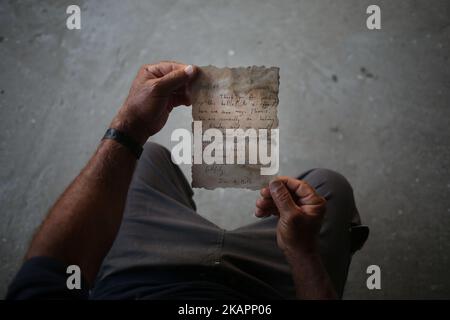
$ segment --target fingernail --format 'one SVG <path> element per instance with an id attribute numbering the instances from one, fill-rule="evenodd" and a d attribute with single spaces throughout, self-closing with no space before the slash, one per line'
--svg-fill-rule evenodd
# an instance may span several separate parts
<path id="1" fill-rule="evenodd" d="M 271 181 L 269 185 L 270 191 L 273 192 L 277 190 L 283 186 L 282 182 L 278 180 L 273 180 L 275 181 Z"/>
<path id="2" fill-rule="evenodd" d="M 192 65 L 188 65 L 184 70 L 186 74 L 190 77 L 193 75 L 194 71 L 193 67 Z"/>

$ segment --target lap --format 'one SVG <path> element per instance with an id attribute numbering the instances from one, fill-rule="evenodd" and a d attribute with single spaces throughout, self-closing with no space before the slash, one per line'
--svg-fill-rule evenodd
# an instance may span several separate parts
<path id="1" fill-rule="evenodd" d="M 171 160 L 170 153 L 167 149 L 155 143 L 147 143 L 139 161 L 129 188 L 123 219 L 118 233 L 112 247 L 103 262 L 97 277 L 97 285 L 106 277 L 133 268 L 157 267 L 181 264 L 188 265 L 202 264 L 206 265 L 213 264 L 215 250 L 222 237 L 222 230 L 214 224 L 201 216 L 195 210 L 195 204 L 192 198 L 193 192 L 181 171 Z"/>
<path id="2" fill-rule="evenodd" d="M 138 163 L 129 190 L 123 221 L 115 242 L 103 263 L 97 279 L 97 284 L 107 277 L 128 269 L 139 267 L 145 268 L 171 266 L 195 266 L 220 268 L 233 275 L 236 279 L 247 280 L 255 284 L 271 286 L 284 297 L 293 297 L 294 291 L 290 269 L 281 252 L 277 249 L 275 228 L 277 221 L 276 217 L 267 218 L 259 222 L 231 231 L 224 230 L 197 214 L 195 204 L 192 198 L 193 192 L 181 171 L 171 160 L 170 151 L 154 143 L 146 143 L 142 157 Z M 325 265 L 338 292 L 342 292 L 346 279 L 348 267 L 351 259 L 349 229 L 352 222 L 356 224 L 360 223 L 359 215 L 354 202 L 351 186 L 344 177 L 337 173 L 326 169 L 314 169 L 303 174 L 300 178 L 306 181 L 316 188 L 318 193 L 327 198 L 327 212 L 320 234 L 320 250 Z"/>

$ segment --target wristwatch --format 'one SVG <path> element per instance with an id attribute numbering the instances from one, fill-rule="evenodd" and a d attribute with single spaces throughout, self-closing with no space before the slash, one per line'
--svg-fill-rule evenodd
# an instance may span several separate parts
<path id="1" fill-rule="evenodd" d="M 108 128 L 105 133 L 102 139 L 102 140 L 107 139 L 111 139 L 116 141 L 126 147 L 139 159 L 143 151 L 143 147 L 137 142 L 133 139 L 122 132 L 113 128 Z"/>

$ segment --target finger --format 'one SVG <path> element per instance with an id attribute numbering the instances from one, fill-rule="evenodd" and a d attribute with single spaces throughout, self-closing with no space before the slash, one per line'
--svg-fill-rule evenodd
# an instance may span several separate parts
<path id="1" fill-rule="evenodd" d="M 327 202 L 323 202 L 325 203 L 315 205 L 305 205 L 301 207 L 301 210 L 304 214 L 312 216 L 319 216 L 324 214 L 326 210 L 326 205 L 324 204 Z"/>
<path id="2" fill-rule="evenodd" d="M 172 108 L 182 105 L 188 106 L 190 103 L 189 99 L 185 96 L 184 92 L 181 92 L 177 91 L 173 93 L 172 93 L 170 97 L 170 101 L 169 104 L 170 104 Z"/>
<path id="3" fill-rule="evenodd" d="M 279 216 L 279 213 L 277 208 L 273 200 L 270 195 L 270 192 L 268 188 L 265 188 L 261 189 L 261 198 L 257 199 L 256 203 L 256 207 L 255 216 L 260 217 L 266 217 L 271 215 L 275 215 Z"/>
<path id="4" fill-rule="evenodd" d="M 174 61 L 162 61 L 156 64 L 151 64 L 145 65 L 145 68 L 150 79 L 159 78 L 173 71 L 187 67 L 188 65 Z"/>
<path id="5" fill-rule="evenodd" d="M 170 60 L 162 60 L 156 65 L 159 65 L 161 70 L 168 69 L 167 73 L 176 69 L 183 68 L 188 66 L 189 65 L 181 62 Z"/>
<path id="6" fill-rule="evenodd" d="M 277 209 L 273 210 L 264 210 L 260 208 L 256 208 L 255 211 L 255 216 L 261 218 L 268 217 L 273 215 L 275 216 L 279 216 L 279 213 Z"/>
<path id="7" fill-rule="evenodd" d="M 192 83 L 188 83 L 185 87 L 184 89 L 184 93 L 186 98 L 186 104 L 184 105 L 188 106 L 192 105 L 191 92 L 191 86 L 190 84 Z"/>
<path id="8" fill-rule="evenodd" d="M 195 72 L 195 68 L 191 65 L 172 71 L 160 78 L 156 80 L 153 86 L 155 91 L 160 94 L 169 94 L 178 89 L 185 84 L 193 77 Z"/>
<path id="9" fill-rule="evenodd" d="M 269 188 L 264 187 L 264 188 L 261 189 L 260 192 L 261 197 L 269 199 L 272 199 Z M 296 194 L 291 191 L 290 190 L 291 195 L 293 198 L 293 199 L 298 205 L 302 205 L 301 204 L 300 202 L 297 203 L 299 197 L 295 195 Z"/>
<path id="10" fill-rule="evenodd" d="M 267 217 L 271 215 L 271 213 L 266 211 L 259 208 L 256 208 L 255 212 L 255 216 L 259 218 L 262 218 Z"/>
<path id="11" fill-rule="evenodd" d="M 301 204 L 306 205 L 310 204 L 312 205 L 321 203 L 321 197 L 316 193 L 315 189 L 311 187 L 308 183 L 302 180 L 296 179 L 286 176 L 282 176 L 278 178 L 283 181 L 288 189 L 292 192 L 298 197 L 300 198 L 298 202 Z"/>
<path id="12" fill-rule="evenodd" d="M 185 85 L 174 91 L 171 95 L 172 101 L 174 102 L 172 107 L 176 107 L 181 105 L 188 106 L 192 105 L 191 95 L 190 92 L 189 83 Z"/>
<path id="13" fill-rule="evenodd" d="M 274 216 L 278 216 L 280 215 L 277 209 L 271 210 L 264 210 L 260 208 L 256 208 L 255 213 L 256 216 L 259 217 L 268 217 L 274 215 Z M 258 214 L 257 216 L 256 212 L 260 212 L 259 216 Z"/>
<path id="14" fill-rule="evenodd" d="M 281 216 L 290 214 L 298 209 L 298 207 L 295 203 L 289 191 L 286 187 L 284 181 L 277 179 L 270 182 L 269 186 L 271 195 L 273 200 L 275 204 L 278 209 Z"/>
<path id="15" fill-rule="evenodd" d="M 271 199 L 271 196 L 269 188 L 264 187 L 264 189 L 263 187 L 260 191 L 260 195 L 264 198 L 268 198 Z"/>
<path id="16" fill-rule="evenodd" d="M 273 200 L 271 199 L 265 198 L 261 198 L 256 200 L 256 207 L 261 208 L 259 209 L 275 211 L 277 210 L 277 208 Z"/>

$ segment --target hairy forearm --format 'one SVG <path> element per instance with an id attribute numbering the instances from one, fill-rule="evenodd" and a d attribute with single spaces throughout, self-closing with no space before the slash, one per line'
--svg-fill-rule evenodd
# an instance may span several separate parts
<path id="1" fill-rule="evenodd" d="M 37 256 L 48 256 L 56 258 L 69 264 L 78 264 L 87 281 L 92 283 L 103 259 L 113 243 L 121 222 L 128 189 L 136 162 L 135 156 L 123 146 L 113 140 L 104 140 L 100 144 L 96 152 L 86 166 L 55 203 L 33 239 L 28 252 L 26 258 Z"/>
<path id="2" fill-rule="evenodd" d="M 86 166 L 56 202 L 33 239 L 26 257 L 43 256 L 53 257 L 70 264 L 77 264 L 88 281 L 92 283 L 103 259 L 111 247 L 120 226 L 130 183 L 136 163 L 136 157 L 129 149 L 112 140 L 104 140 Z M 168 118 L 170 111 L 181 104 L 190 105 L 188 86 L 196 72 L 196 67 L 175 62 L 162 62 L 155 64 L 142 66 L 134 79 L 127 98 L 110 126 L 124 133 L 139 144 L 143 144 L 152 135 L 161 130 Z"/>
<path id="3" fill-rule="evenodd" d="M 298 299 L 334 299 L 338 298 L 320 257 L 319 253 L 314 252 L 312 253 L 298 253 L 291 255 L 287 255 L 287 260 L 291 267 L 296 293 Z"/>

